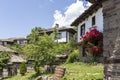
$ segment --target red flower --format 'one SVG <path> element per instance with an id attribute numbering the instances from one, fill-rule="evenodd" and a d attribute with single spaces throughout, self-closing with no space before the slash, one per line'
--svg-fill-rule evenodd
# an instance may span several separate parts
<path id="1" fill-rule="evenodd" d="M 93 52 L 98 53 L 99 49 L 95 46 L 92 47 Z"/>
<path id="2" fill-rule="evenodd" d="M 103 41 L 102 39 L 103 36 L 102 36 L 103 34 L 97 30 L 96 28 L 91 28 L 90 31 L 86 32 L 86 34 L 84 36 L 81 36 L 81 38 L 80 39 L 83 40 L 81 42 L 84 42 L 80 44 L 84 44 L 85 46 L 89 46 L 92 47 L 93 53 L 103 53 L 103 48 L 98 48 L 98 47 L 101 47 L 100 45 L 102 44 L 102 42 L 101 43 L 98 42 Z M 90 42 L 91 44 L 93 44 L 93 45 L 89 45 L 88 43 Z M 99 46 L 97 47 L 97 46 Z M 93 46 L 94 45 L 94 46 Z"/>
<path id="3" fill-rule="evenodd" d="M 103 53 L 103 48 L 99 48 L 99 53 Z"/>
<path id="4" fill-rule="evenodd" d="M 97 29 L 94 29 L 90 30 L 88 33 L 87 31 L 85 35 L 81 37 L 81 40 L 88 40 L 86 41 L 93 40 L 99 40 L 101 35 L 102 35 Z"/>

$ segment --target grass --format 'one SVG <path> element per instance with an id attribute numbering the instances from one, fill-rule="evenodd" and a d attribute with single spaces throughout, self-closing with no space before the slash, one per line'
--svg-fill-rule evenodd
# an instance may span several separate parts
<path id="1" fill-rule="evenodd" d="M 67 68 L 66 69 L 66 73 L 65 76 L 60 80 L 103 80 L 103 66 L 101 65 L 93 65 L 82 63 L 70 63 L 68 64 L 64 64 L 60 66 Z M 21 76 L 20 74 L 16 76 L 9 78 L 3 80 L 36 80 L 34 79 L 38 76 L 34 74 L 36 73 L 28 73 L 24 76 Z M 43 74 L 46 75 L 50 75 L 48 74 Z"/>
<path id="2" fill-rule="evenodd" d="M 49 73 L 45 74 L 38 75 L 37 76 L 35 72 L 30 72 L 32 73 L 27 73 L 23 76 L 22 76 L 19 74 L 15 76 L 9 78 L 3 79 L 6 80 L 34 80 L 39 76 L 50 76 L 54 75 Z"/>
<path id="3" fill-rule="evenodd" d="M 97 66 L 99 65 L 93 65 L 82 63 L 73 63 L 69 64 L 63 64 L 62 67 L 65 67 L 67 69 L 66 72 L 65 76 L 61 79 L 63 80 L 103 80 L 103 66 L 101 65 Z"/>
<path id="4" fill-rule="evenodd" d="M 9 78 L 3 79 L 6 80 L 35 80 L 36 76 L 34 72 L 30 73 L 27 73 L 23 76 L 22 76 L 19 74 L 15 76 Z"/>

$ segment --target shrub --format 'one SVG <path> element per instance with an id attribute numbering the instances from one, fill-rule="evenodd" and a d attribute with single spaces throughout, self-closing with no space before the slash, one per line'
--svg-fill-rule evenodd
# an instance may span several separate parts
<path id="1" fill-rule="evenodd" d="M 43 69 L 42 68 L 38 63 L 36 60 L 34 64 L 34 69 L 37 75 L 41 75 L 39 74 L 43 73 Z"/>
<path id="2" fill-rule="evenodd" d="M 20 67 L 20 73 L 21 75 L 25 75 L 26 71 L 27 73 L 27 68 L 25 62 L 23 62 Z"/>
<path id="3" fill-rule="evenodd" d="M 66 63 L 70 63 L 77 62 L 79 59 L 79 51 L 78 50 L 74 50 L 69 56 L 66 62 Z"/>
<path id="4" fill-rule="evenodd" d="M 40 74 L 39 66 L 37 61 L 35 61 L 34 68 L 34 69 L 36 73 L 36 74 Z"/>

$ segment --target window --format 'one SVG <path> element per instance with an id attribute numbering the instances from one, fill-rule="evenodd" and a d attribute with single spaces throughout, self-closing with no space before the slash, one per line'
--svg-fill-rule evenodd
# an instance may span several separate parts
<path id="1" fill-rule="evenodd" d="M 92 26 L 96 24 L 95 20 L 96 22 L 95 17 L 95 16 L 93 16 L 92 19 Z"/>
<path id="2" fill-rule="evenodd" d="M 19 44 L 24 44 L 24 41 L 19 41 Z"/>
<path id="3" fill-rule="evenodd" d="M 62 38 L 62 33 L 53 33 L 52 36 L 54 40 L 57 40 Z"/>
<path id="4" fill-rule="evenodd" d="M 73 39 L 73 34 L 69 32 L 69 41 Z"/>
<path id="5" fill-rule="evenodd" d="M 62 37 L 62 33 L 58 33 L 58 39 L 61 39 Z"/>
<path id="6" fill-rule="evenodd" d="M 84 24 L 82 25 L 81 26 L 81 31 L 80 35 L 83 36 L 85 33 L 85 24 Z"/>
<path id="7" fill-rule="evenodd" d="M 66 38 L 67 32 L 66 31 L 62 31 L 64 32 L 60 32 L 62 33 L 61 36 L 62 38 Z"/>

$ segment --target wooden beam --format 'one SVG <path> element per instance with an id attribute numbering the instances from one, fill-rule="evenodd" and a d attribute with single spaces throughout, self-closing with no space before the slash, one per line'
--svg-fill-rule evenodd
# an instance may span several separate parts
<path id="1" fill-rule="evenodd" d="M 93 4 L 94 3 L 98 1 L 99 0 L 88 0 L 89 2 Z"/>

